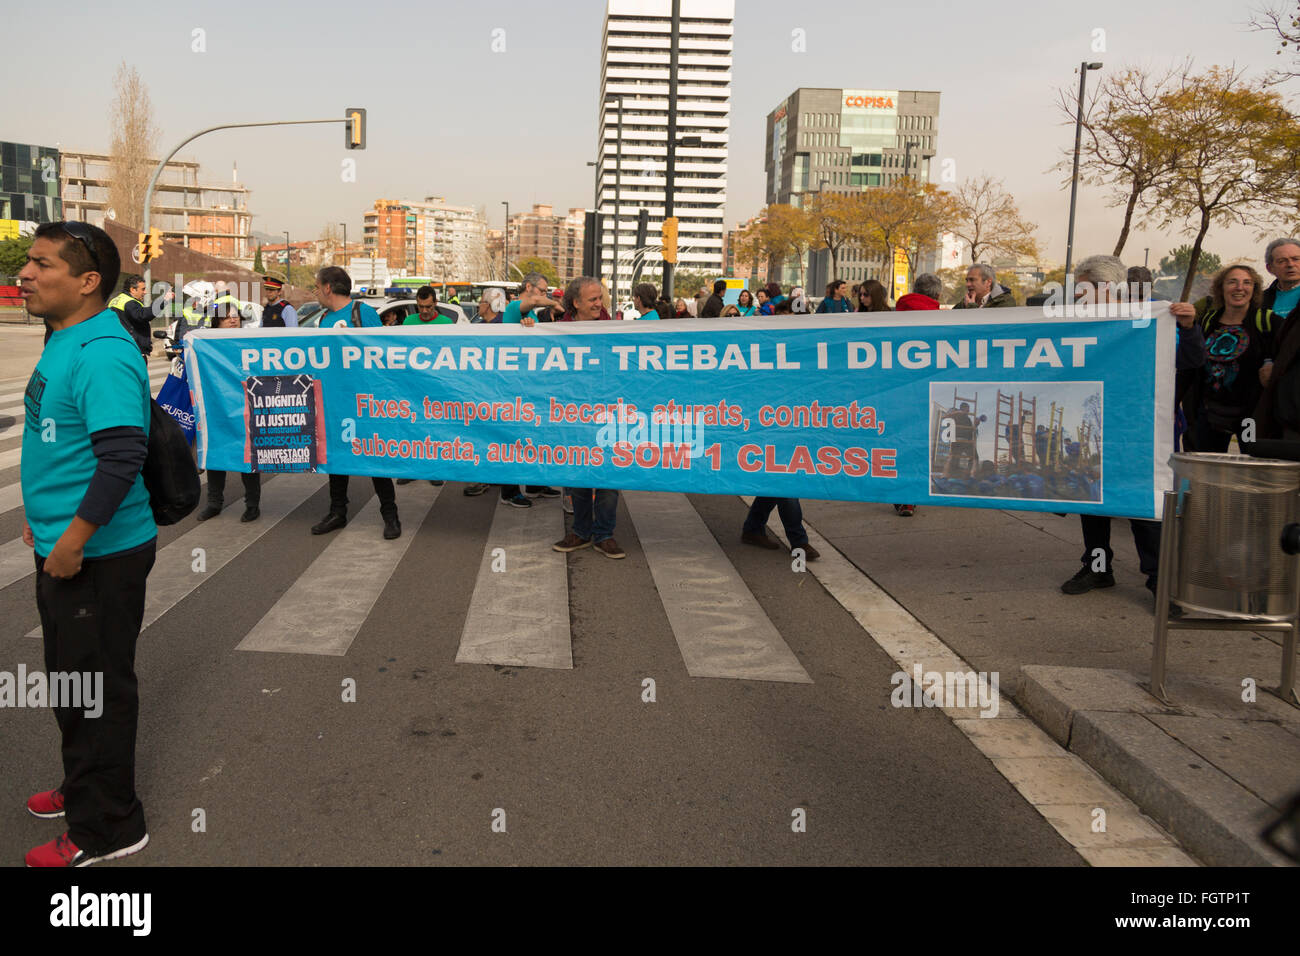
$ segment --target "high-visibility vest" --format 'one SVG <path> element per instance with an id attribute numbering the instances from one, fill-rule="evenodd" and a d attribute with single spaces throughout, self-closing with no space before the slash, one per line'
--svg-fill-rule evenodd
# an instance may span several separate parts
<path id="1" fill-rule="evenodd" d="M 121 292 L 108 302 L 108 307 L 124 313 L 126 308 L 126 304 L 134 299 L 127 292 Z"/>

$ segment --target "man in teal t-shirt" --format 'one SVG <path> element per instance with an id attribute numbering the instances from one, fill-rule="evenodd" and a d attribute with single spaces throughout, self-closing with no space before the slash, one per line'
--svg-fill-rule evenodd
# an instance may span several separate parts
<path id="1" fill-rule="evenodd" d="M 357 321 L 363 328 L 382 328 L 382 322 L 376 310 L 369 306 L 351 298 L 352 281 L 346 271 L 339 267 L 331 266 L 320 270 L 317 276 L 316 295 L 326 312 L 320 323 L 321 329 L 354 327 Z M 310 529 L 313 535 L 325 534 L 343 528 L 347 522 L 348 489 L 349 475 L 329 474 L 330 511 L 324 519 Z M 401 531 L 395 499 L 395 486 L 392 478 L 372 477 L 372 483 L 380 503 L 380 510 L 384 523 L 383 538 L 390 540 L 400 537 Z M 331 409 L 326 405 L 323 411 L 328 418 Z"/>
<path id="2" fill-rule="evenodd" d="M 140 472 L 147 456 L 151 403 L 148 378 L 137 345 L 105 302 L 120 273 L 119 253 L 104 231 L 79 221 L 40 225 L 18 278 L 29 313 L 43 319 L 50 335 L 26 388 L 21 475 L 25 521 L 23 540 L 35 550 L 37 606 L 42 626 L 45 666 L 52 687 L 69 688 L 74 673 L 82 693 L 50 700 L 62 736 L 63 780 L 56 788 L 29 797 L 28 811 L 41 818 L 67 817 L 68 832 L 26 854 L 27 866 L 78 866 L 139 852 L 148 842 L 144 813 L 134 790 L 138 695 L 133 659 L 144 611 L 146 579 L 154 563 L 157 532 Z"/>
<path id="3" fill-rule="evenodd" d="M 543 319 L 540 311 L 544 308 L 557 307 L 558 303 L 549 295 L 549 283 L 545 276 L 536 272 L 525 275 L 522 293 L 519 299 L 510 301 L 505 308 L 501 321 L 505 324 L 522 324 L 528 327 Z"/>
<path id="4" fill-rule="evenodd" d="M 437 309 L 437 302 L 436 291 L 430 286 L 426 285 L 419 288 L 416 295 L 417 313 L 406 317 L 402 324 L 407 326 L 454 324 L 451 318 L 441 314 Z"/>

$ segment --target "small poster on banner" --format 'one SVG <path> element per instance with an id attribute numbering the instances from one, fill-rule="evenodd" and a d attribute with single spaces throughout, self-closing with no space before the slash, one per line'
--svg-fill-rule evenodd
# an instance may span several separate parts
<path id="1" fill-rule="evenodd" d="M 326 463 L 324 420 L 319 382 L 311 375 L 249 377 L 244 381 L 246 438 L 244 460 L 252 473 L 312 473 Z"/>

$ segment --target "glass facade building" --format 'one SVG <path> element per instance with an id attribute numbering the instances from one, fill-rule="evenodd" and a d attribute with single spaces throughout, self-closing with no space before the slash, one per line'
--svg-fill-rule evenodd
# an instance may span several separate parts
<path id="1" fill-rule="evenodd" d="M 0 142 L 0 220 L 30 221 L 39 224 L 62 220 L 63 216 L 62 202 L 60 196 L 60 154 L 58 148 L 6 142 Z"/>
<path id="2" fill-rule="evenodd" d="M 853 193 L 874 187 L 890 186 L 905 175 L 929 183 L 938 132 L 940 92 L 930 91 L 800 88 L 789 95 L 767 117 L 765 169 L 767 203 L 803 206 L 810 193 L 825 192 Z M 853 282 L 888 274 L 890 265 L 883 257 L 849 245 L 840 252 L 837 276 Z M 799 273 L 797 264 L 786 263 L 779 281 L 792 282 Z"/>

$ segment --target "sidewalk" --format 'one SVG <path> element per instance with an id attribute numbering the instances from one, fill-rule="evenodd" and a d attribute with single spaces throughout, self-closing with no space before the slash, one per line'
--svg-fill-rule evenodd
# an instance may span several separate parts
<path id="1" fill-rule="evenodd" d="M 1300 712 L 1264 688 L 1277 688 L 1281 662 L 1281 637 L 1230 631 L 1171 631 L 1167 688 L 1174 706 L 1164 706 L 1139 685 L 1149 676 L 1153 624 L 1153 600 L 1137 567 L 1128 521 L 1113 521 L 1116 587 L 1077 596 L 1061 594 L 1059 585 L 1075 573 L 1082 548 L 1078 517 L 978 509 L 921 507 L 913 518 L 899 518 L 889 505 L 806 500 L 805 519 L 977 671 L 999 672 L 1002 691 L 1062 745 L 1076 754 L 1205 863 L 1213 865 L 1267 865 L 1287 862 L 1257 837 L 1300 784 Z M 1243 681 L 1250 677 L 1257 684 L 1256 701 L 1243 703 Z"/>

